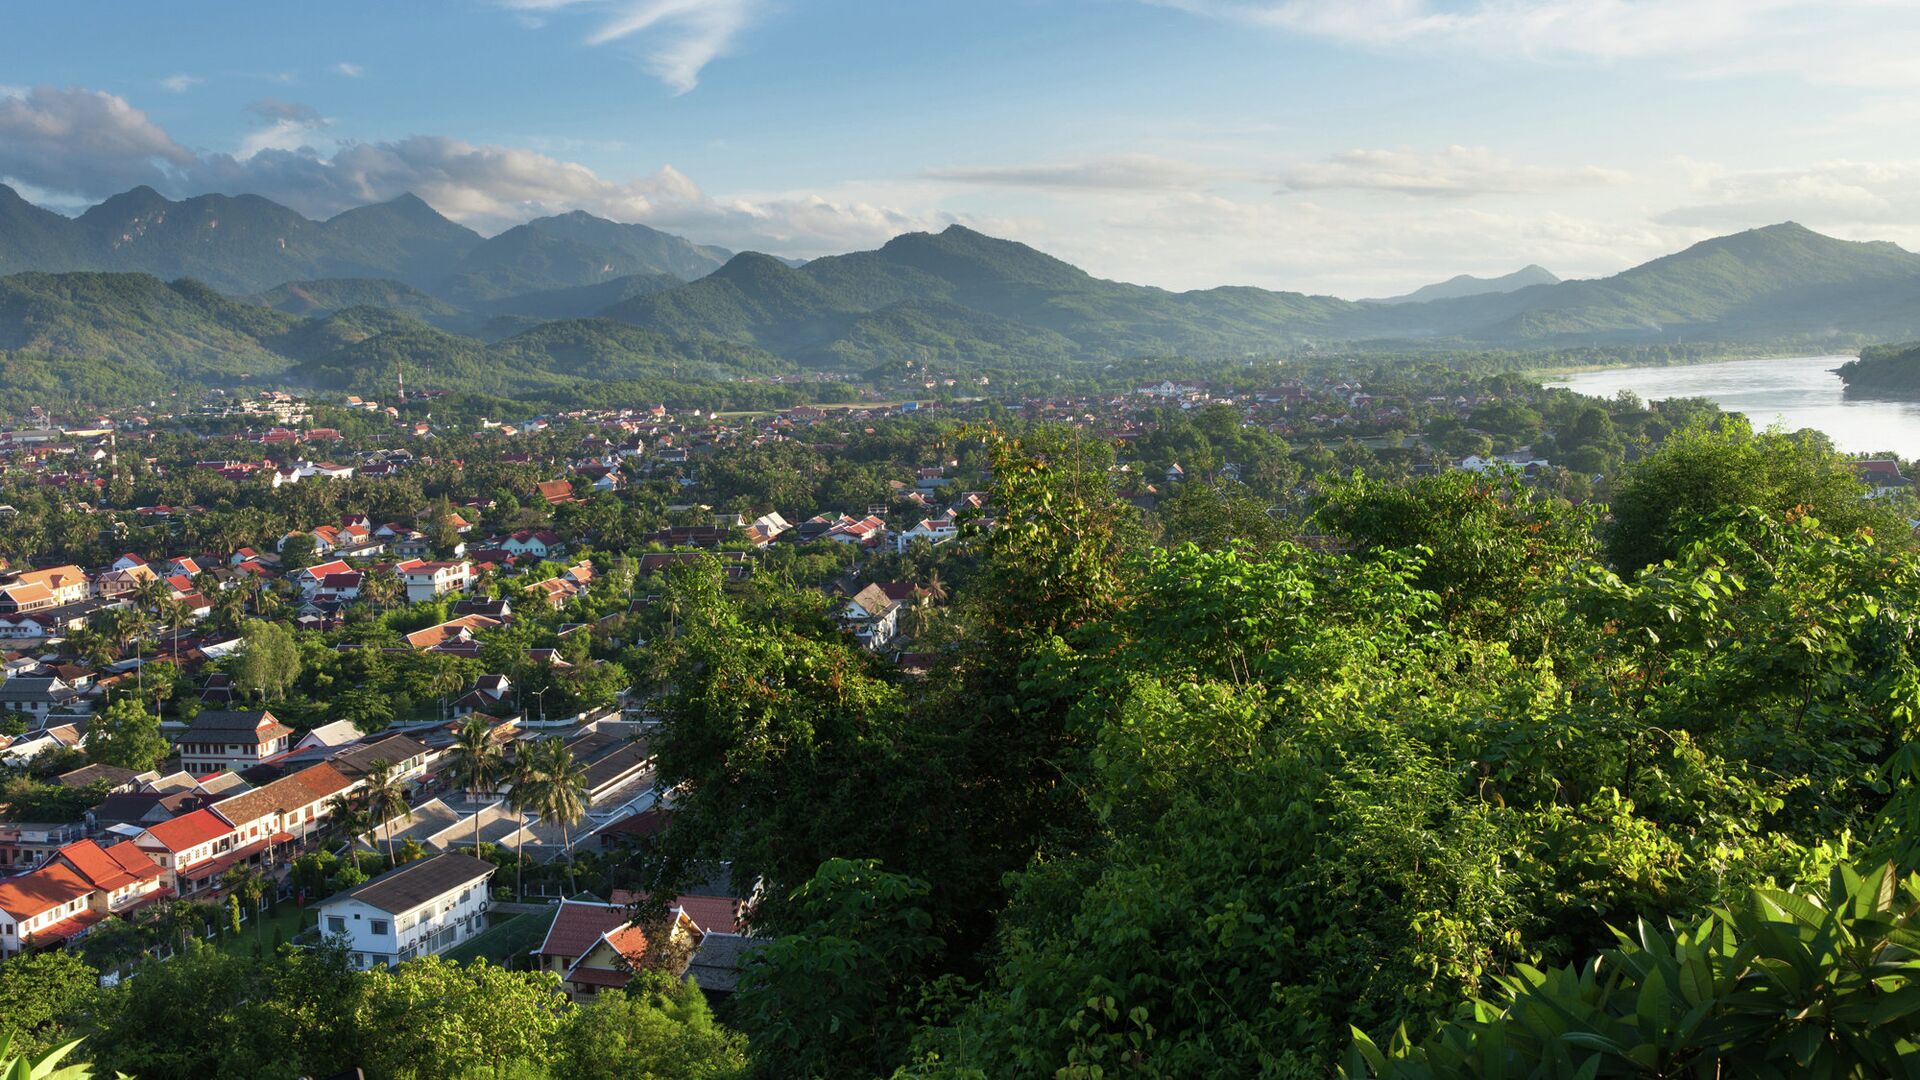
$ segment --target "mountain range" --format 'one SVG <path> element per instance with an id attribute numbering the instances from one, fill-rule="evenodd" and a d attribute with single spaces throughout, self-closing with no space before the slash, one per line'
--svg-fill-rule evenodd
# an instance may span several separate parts
<path id="1" fill-rule="evenodd" d="M 309 279 L 389 278 L 455 302 L 471 304 L 523 293 L 603 284 L 628 275 L 668 275 L 680 281 L 700 277 L 721 266 L 732 253 L 636 224 L 622 224 L 579 212 L 536 219 L 489 238 L 448 219 L 413 194 L 352 209 L 320 222 L 259 196 L 208 194 L 174 202 L 145 185 L 111 197 L 71 219 L 36 206 L 0 184 L 0 272 L 92 270 L 147 273 L 166 279 L 191 277 L 227 293 L 250 294 Z"/>
<path id="2" fill-rule="evenodd" d="M 1464 274 L 1457 275 L 1445 281 L 1426 285 L 1404 295 L 1377 299 L 1371 302 L 1384 304 L 1417 303 L 1493 293 L 1507 293 L 1533 285 L 1558 283 L 1561 279 L 1550 271 L 1535 264 L 1530 264 L 1518 271 L 1497 277 L 1485 278 Z"/>
<path id="3" fill-rule="evenodd" d="M 273 379 L 346 389 L 384 388 L 402 359 L 412 379 L 499 393 L 617 379 L 711 380 L 821 368 L 856 372 L 908 360 L 1033 375 L 1136 357 L 1238 358 L 1310 349 L 1422 350 L 1712 341 L 1818 347 L 1920 338 L 1920 256 L 1888 243 L 1843 241 L 1790 222 L 1712 239 L 1603 279 L 1561 281 L 1536 266 L 1498 279 L 1454 279 L 1385 303 L 1234 286 L 1179 292 L 1106 280 L 1028 246 L 961 227 L 898 236 L 879 248 L 796 263 L 760 253 L 730 253 L 647 228 L 576 213 L 546 217 L 484 239 L 408 195 L 315 222 L 258 196 L 206 196 L 174 202 L 140 187 L 67 219 L 0 189 L 0 349 L 23 355 L 119 362 L 143 381 Z"/>

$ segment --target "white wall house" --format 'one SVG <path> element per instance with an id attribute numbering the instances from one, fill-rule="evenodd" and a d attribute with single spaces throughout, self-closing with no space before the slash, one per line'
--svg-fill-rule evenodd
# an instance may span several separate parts
<path id="1" fill-rule="evenodd" d="M 405 585 L 408 600 L 415 603 L 430 601 L 444 595 L 467 591 L 473 585 L 474 575 L 472 564 L 466 561 L 448 562 L 431 562 L 411 560 L 394 566 Z"/>
<path id="2" fill-rule="evenodd" d="M 487 883 L 497 868 L 491 863 L 460 853 L 445 853 L 402 865 L 350 891 L 332 897 L 317 906 L 320 931 L 328 938 L 343 941 L 357 969 L 394 965 L 418 957 L 440 953 L 485 931 L 490 903 Z"/>

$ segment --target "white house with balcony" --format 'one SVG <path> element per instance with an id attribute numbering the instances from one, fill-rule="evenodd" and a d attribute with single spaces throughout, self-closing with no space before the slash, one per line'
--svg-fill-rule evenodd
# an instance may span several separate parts
<path id="1" fill-rule="evenodd" d="M 438 954 L 485 931 L 490 901 L 487 884 L 497 869 L 493 864 L 469 855 L 449 852 L 404 864 L 347 892 L 337 895 L 317 905 L 319 931 L 328 939 L 342 941 L 357 969 L 394 965 L 417 957 Z"/>
<path id="2" fill-rule="evenodd" d="M 426 561 L 414 559 L 396 564 L 394 568 L 403 581 L 409 602 L 427 602 L 448 594 L 466 592 L 473 585 L 474 575 L 472 564 L 467 561 Z"/>

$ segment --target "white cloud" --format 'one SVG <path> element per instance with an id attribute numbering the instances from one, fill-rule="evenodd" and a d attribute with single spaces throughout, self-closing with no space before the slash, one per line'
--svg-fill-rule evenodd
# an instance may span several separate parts
<path id="1" fill-rule="evenodd" d="M 356 78 L 364 76 L 365 70 L 363 66 L 352 62 L 343 61 L 333 65 L 333 71 L 345 77 Z"/>
<path id="2" fill-rule="evenodd" d="M 0 98 L 0 174 L 36 187 L 61 192 L 99 193 L 145 183 L 159 186 L 197 162 L 194 153 L 179 145 L 143 112 L 116 95 L 81 88 L 63 89 L 39 85 L 20 95 Z"/>
<path id="3" fill-rule="evenodd" d="M 171 93 L 184 93 L 196 86 L 203 84 L 206 80 L 202 77 L 183 73 L 179 73 L 165 77 L 158 82 L 161 88 Z"/>
<path id="4" fill-rule="evenodd" d="M 607 178 L 584 165 L 523 148 L 472 143 L 439 135 L 370 142 L 336 141 L 329 120 L 309 105 L 273 97 L 247 106 L 264 124 L 246 135 L 235 154 L 196 153 L 175 142 L 166 131 L 120 97 L 98 91 L 41 87 L 0 99 L 0 175 L 36 195 L 34 201 L 67 208 L 143 183 L 177 196 L 213 191 L 261 194 L 316 218 L 353 207 L 413 192 L 448 216 L 490 233 L 541 215 L 580 209 L 605 217 L 688 232 L 700 241 L 808 257 L 878 244 L 902 231 L 946 224 L 950 215 L 908 213 L 865 198 L 815 191 L 715 197 L 671 165 L 629 180 Z"/>
<path id="5" fill-rule="evenodd" d="M 1685 204 L 1659 214 L 1656 221 L 1719 229 L 1742 228 L 1794 219 L 1817 229 L 1847 232 L 1856 226 L 1877 226 L 1883 235 L 1920 231 L 1920 161 L 1854 161 L 1841 159 L 1786 167 L 1735 170 L 1709 163 L 1683 161 L 1679 163 L 1688 180 Z"/>
<path id="6" fill-rule="evenodd" d="M 332 123 L 309 105 L 270 97 L 252 102 L 246 110 L 267 121 L 266 126 L 250 131 L 240 142 L 239 156 L 245 160 L 267 150 L 294 150 L 312 145 Z"/>
<path id="7" fill-rule="evenodd" d="M 1377 149 L 1355 149 L 1336 154 L 1325 161 L 1300 165 L 1286 172 L 1280 180 L 1285 188 L 1296 191 L 1345 189 L 1400 193 L 1406 195 L 1456 198 L 1490 194 L 1529 193 L 1621 184 L 1629 178 L 1622 172 L 1591 166 L 1557 168 L 1518 164 L 1483 147 L 1455 146 L 1432 153 Z"/>
<path id="8" fill-rule="evenodd" d="M 504 0 L 505 5 L 527 12 L 548 12 L 574 8 L 595 13 L 599 20 L 584 41 L 595 46 L 632 40 L 639 46 L 645 67 L 678 95 L 696 88 L 701 71 L 714 60 L 730 51 L 739 36 L 764 12 L 764 0 Z"/>
<path id="9" fill-rule="evenodd" d="M 1112 190 L 1180 190 L 1201 188 L 1223 180 L 1243 177 L 1238 171 L 1218 169 L 1150 154 L 1125 154 L 1087 158 L 1083 160 L 972 168 L 951 167 L 928 170 L 921 175 L 929 179 L 973 185 L 1053 189 Z"/>
<path id="10" fill-rule="evenodd" d="M 1814 82 L 1862 85 L 1920 85 L 1920 68 L 1910 59 L 1920 44 L 1920 24 L 1910 0 L 1468 0 L 1446 3 L 1435 0 L 1144 0 L 1154 5 L 1372 48 L 1429 48 L 1459 50 L 1496 58 L 1598 62 L 1649 59 L 1689 61 L 1674 73 L 1699 77 L 1788 72 Z"/>

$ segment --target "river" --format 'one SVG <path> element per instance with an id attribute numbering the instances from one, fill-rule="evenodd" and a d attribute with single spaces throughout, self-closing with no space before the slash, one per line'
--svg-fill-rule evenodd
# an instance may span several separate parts
<path id="1" fill-rule="evenodd" d="M 1688 365 L 1606 369 L 1573 374 L 1548 385 L 1567 387 L 1583 394 L 1610 397 L 1625 388 L 1647 401 L 1681 397 L 1708 397 L 1725 410 L 1744 413 L 1757 429 L 1777 422 L 1788 430 L 1812 428 L 1827 434 L 1839 450 L 1850 453 L 1895 452 L 1904 457 L 1920 457 L 1920 403 L 1844 398 L 1842 380 L 1833 371 L 1852 357 L 1837 355 L 1733 361 Z"/>

